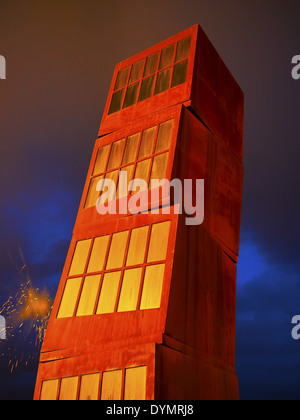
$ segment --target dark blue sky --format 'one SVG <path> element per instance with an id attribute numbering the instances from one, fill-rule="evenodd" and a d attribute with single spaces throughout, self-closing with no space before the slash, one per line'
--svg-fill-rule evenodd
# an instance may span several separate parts
<path id="1" fill-rule="evenodd" d="M 299 0 L 274 1 L 268 0 L 173 0 L 83 1 L 73 0 L 15 1 L 1 0 L 0 25 L 0 54 L 7 59 L 7 81 L 0 80 L 0 193 L 0 306 L 19 289 L 22 276 L 30 277 L 35 288 L 46 289 L 54 297 L 66 255 L 94 143 L 96 138 L 115 64 L 120 61 L 196 23 L 200 23 L 245 93 L 245 174 L 240 259 L 238 270 L 237 309 L 237 368 L 242 399 L 300 399 L 300 343 L 291 339 L 291 318 L 300 312 L 299 173 L 300 135 L 300 81 L 291 79 L 292 57 L 300 52 Z M 30 345 L 30 334 L 22 332 L 18 341 L 0 343 L 0 398 L 32 398 L 37 364 L 37 352 L 27 365 L 21 363 L 10 375 L 6 356 L 9 346 L 17 345 L 17 353 L 24 353 Z M 28 268 L 20 274 L 23 261 L 19 254 L 22 249 Z"/>

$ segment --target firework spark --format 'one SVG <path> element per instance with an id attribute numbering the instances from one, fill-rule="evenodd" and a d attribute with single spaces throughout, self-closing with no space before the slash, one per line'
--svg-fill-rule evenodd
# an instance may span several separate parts
<path id="1" fill-rule="evenodd" d="M 19 289 L 14 296 L 10 296 L 0 308 L 0 315 L 4 315 L 6 322 L 6 339 L 1 342 L 0 350 L 2 358 L 6 360 L 11 374 L 18 367 L 37 363 L 41 346 L 45 336 L 47 326 L 52 308 L 51 300 L 46 290 L 41 291 L 33 286 L 32 282 L 29 275 L 27 266 L 24 261 L 22 268 L 17 270 L 20 278 L 20 285 Z M 21 252 L 22 259 L 24 258 Z"/>

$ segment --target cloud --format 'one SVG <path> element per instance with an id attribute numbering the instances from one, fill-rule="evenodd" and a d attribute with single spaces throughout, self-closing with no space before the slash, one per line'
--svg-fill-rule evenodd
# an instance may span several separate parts
<path id="1" fill-rule="evenodd" d="M 300 312 L 299 296 L 300 292 L 300 274 L 291 267 L 280 263 L 276 265 L 269 265 L 264 271 L 246 283 L 237 287 L 237 345 L 236 352 L 237 356 L 236 365 L 240 381 L 241 397 L 249 399 L 288 399 L 299 398 L 300 386 L 298 375 L 300 366 L 299 353 L 299 342 L 292 340 L 291 333 L 293 327 L 291 323 L 292 317 Z"/>

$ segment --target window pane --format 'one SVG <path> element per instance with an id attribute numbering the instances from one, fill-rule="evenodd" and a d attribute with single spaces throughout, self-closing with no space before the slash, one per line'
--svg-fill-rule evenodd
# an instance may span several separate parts
<path id="1" fill-rule="evenodd" d="M 108 270 L 119 268 L 123 266 L 125 252 L 127 243 L 128 235 L 129 231 L 123 231 L 125 232 L 121 232 L 113 234 L 112 240 L 110 248 L 108 260 L 106 268 Z"/>
<path id="2" fill-rule="evenodd" d="M 140 133 L 138 133 L 129 137 L 128 137 L 123 158 L 122 165 L 126 165 L 126 164 L 134 162 L 136 159 L 138 148 L 139 143 Z"/>
<path id="3" fill-rule="evenodd" d="M 155 126 L 148 129 L 143 132 L 142 137 L 139 154 L 138 159 L 141 159 L 148 156 L 152 155 L 153 151 L 156 134 L 157 128 L 156 126 Z"/>
<path id="4" fill-rule="evenodd" d="M 133 84 L 135 85 L 128 86 L 126 93 L 125 99 L 124 103 L 123 108 L 126 108 L 130 106 L 135 104 L 137 101 L 138 90 L 139 88 L 140 82 Z"/>
<path id="5" fill-rule="evenodd" d="M 99 274 L 94 276 L 89 276 L 85 278 L 83 288 L 81 294 L 76 316 L 82 316 L 93 315 L 98 291 L 101 277 Z"/>
<path id="6" fill-rule="evenodd" d="M 61 380 L 61 384 L 59 400 L 76 400 L 77 396 L 78 382 L 78 377 L 70 377 L 68 378 L 64 378 Z"/>
<path id="7" fill-rule="evenodd" d="M 46 401 L 44 400 L 53 401 L 57 399 L 59 380 L 57 379 L 53 380 L 49 380 L 43 381 L 42 386 L 40 398 L 40 400 Z"/>
<path id="8" fill-rule="evenodd" d="M 136 268 L 138 269 L 126 270 L 124 273 L 124 277 L 123 279 L 121 291 L 118 308 L 118 312 L 135 311 L 137 308 L 137 304 L 139 295 L 140 287 L 141 282 L 142 268 Z"/>
<path id="9" fill-rule="evenodd" d="M 140 308 L 141 310 L 152 309 L 160 308 L 163 283 L 164 278 L 165 264 L 155 265 L 146 267 L 146 269 L 143 288 Z"/>
<path id="10" fill-rule="evenodd" d="M 133 64 L 129 80 L 129 84 L 130 84 L 140 79 L 142 75 L 142 72 L 144 64 L 144 60 L 142 60 L 138 62 Z"/>
<path id="11" fill-rule="evenodd" d="M 164 68 L 168 67 L 172 65 L 174 60 L 174 54 L 175 44 L 174 44 L 170 46 L 162 50 L 162 51 L 159 68 L 160 70 Z"/>
<path id="12" fill-rule="evenodd" d="M 111 102 L 108 114 L 112 114 L 116 112 L 120 111 L 121 108 L 124 95 L 125 89 L 123 89 L 114 93 L 113 93 Z"/>
<path id="13" fill-rule="evenodd" d="M 65 288 L 62 299 L 57 317 L 58 318 L 72 317 L 74 313 L 77 300 L 81 284 L 81 278 L 73 278 L 67 280 Z"/>
<path id="14" fill-rule="evenodd" d="M 102 147 L 98 150 L 94 168 L 93 175 L 99 174 L 103 172 L 105 172 L 108 158 L 110 149 L 110 145 L 108 145 L 103 147 Z"/>
<path id="15" fill-rule="evenodd" d="M 121 174 L 120 174 L 118 187 L 117 194 L 117 198 L 126 197 L 128 194 L 128 187 L 130 182 L 132 181 L 134 174 L 135 165 L 131 165 L 126 167 L 121 168 L 121 171 L 127 173 L 127 181 L 126 185 L 121 185 L 120 179 L 123 179 L 123 174 L 121 178 Z"/>
<path id="16" fill-rule="evenodd" d="M 154 158 L 151 175 L 151 181 L 152 179 L 156 179 L 160 180 L 166 178 L 166 174 L 168 161 L 169 153 L 164 153 L 166 154 L 159 155 Z"/>
<path id="17" fill-rule="evenodd" d="M 90 248 L 91 243 L 92 239 L 88 239 L 86 240 L 78 241 L 76 245 L 75 251 L 74 253 L 72 262 L 71 267 L 69 272 L 69 276 L 79 275 L 84 273 L 85 268 L 87 261 L 88 255 Z"/>
<path id="18" fill-rule="evenodd" d="M 168 69 L 158 73 L 156 85 L 155 90 L 155 94 L 158 94 L 167 90 L 168 88 L 169 90 L 171 74 L 171 69 Z"/>
<path id="19" fill-rule="evenodd" d="M 120 170 L 115 170 L 117 171 L 110 172 L 106 174 L 105 179 L 109 179 L 109 180 L 113 181 L 114 185 L 114 189 L 113 187 L 109 189 L 108 188 L 107 186 L 106 186 L 101 194 L 99 203 L 102 204 L 106 203 L 104 202 L 109 202 L 116 199 L 116 188 L 118 179 L 119 171 Z"/>
<path id="20" fill-rule="evenodd" d="M 170 227 L 170 221 L 167 222 L 155 224 L 152 226 L 147 263 L 165 260 L 166 258 L 168 244 Z"/>
<path id="21" fill-rule="evenodd" d="M 147 76 L 156 72 L 157 70 L 159 54 L 159 52 L 158 52 L 154 54 L 148 57 L 147 57 L 145 69 L 144 74 L 144 76 Z"/>
<path id="22" fill-rule="evenodd" d="M 177 62 L 184 59 L 189 57 L 190 47 L 191 41 L 191 37 L 188 37 L 178 42 L 177 46 L 177 50 L 176 55 L 175 62 Z"/>
<path id="23" fill-rule="evenodd" d="M 102 378 L 101 400 L 121 400 L 122 384 L 122 370 L 118 370 L 114 371 L 104 372 Z"/>
<path id="24" fill-rule="evenodd" d="M 155 76 L 150 76 L 142 81 L 142 83 L 139 98 L 139 102 L 149 98 L 153 95 L 153 91 Z"/>
<path id="25" fill-rule="evenodd" d="M 122 140 L 115 142 L 112 145 L 110 156 L 108 164 L 107 170 L 110 170 L 119 167 L 121 164 L 123 152 L 125 141 L 125 139 L 122 139 Z"/>
<path id="26" fill-rule="evenodd" d="M 119 287 L 121 272 L 108 273 L 104 275 L 99 301 L 97 309 L 97 314 L 102 314 L 113 313 L 115 310 L 116 301 Z"/>
<path id="27" fill-rule="evenodd" d="M 130 67 L 126 67 L 126 68 L 119 71 L 118 74 L 115 85 L 114 90 L 116 90 L 125 86 L 127 83 L 128 76 Z"/>
<path id="28" fill-rule="evenodd" d="M 146 389 L 147 367 L 145 366 L 143 367 L 139 367 L 126 369 L 125 374 L 125 381 L 124 400 L 145 400 L 146 396 Z"/>
<path id="29" fill-rule="evenodd" d="M 96 373 L 94 374 L 83 375 L 81 378 L 80 395 L 80 400 L 98 400 L 100 379 L 100 373 Z"/>
<path id="30" fill-rule="evenodd" d="M 142 179 L 148 182 L 149 172 L 151 161 L 151 159 L 148 159 L 138 163 L 136 167 L 136 170 L 134 179 Z M 134 183 L 133 182 L 132 191 L 135 191 L 136 188 L 136 184 Z"/>
<path id="31" fill-rule="evenodd" d="M 106 254 L 110 236 L 109 235 L 96 238 L 94 242 L 90 259 L 87 271 L 89 273 L 101 271 L 103 270 Z"/>
<path id="32" fill-rule="evenodd" d="M 134 265 L 142 264 L 144 262 L 147 240 L 148 236 L 149 226 L 144 227 L 135 229 L 132 230 L 126 264 L 127 266 Z"/>
<path id="33" fill-rule="evenodd" d="M 171 144 L 172 133 L 174 125 L 174 121 L 173 119 L 160 124 L 156 146 L 155 153 L 156 153 L 169 149 Z"/>
<path id="34" fill-rule="evenodd" d="M 188 65 L 188 60 L 176 64 L 174 67 L 174 70 L 172 82 L 172 87 L 174 87 L 186 82 L 187 73 Z"/>
<path id="35" fill-rule="evenodd" d="M 88 191 L 84 208 L 96 207 L 96 204 L 98 200 L 100 193 L 96 188 L 99 181 L 100 181 L 103 179 L 103 175 L 91 179 Z"/>

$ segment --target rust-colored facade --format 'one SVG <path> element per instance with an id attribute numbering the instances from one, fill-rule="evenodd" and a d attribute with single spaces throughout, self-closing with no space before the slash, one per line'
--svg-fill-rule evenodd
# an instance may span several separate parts
<path id="1" fill-rule="evenodd" d="M 243 127 L 244 97 L 239 87 L 200 27 L 197 25 L 117 65 L 114 74 L 98 136 L 95 146 L 72 238 L 41 353 L 34 399 L 148 399 L 238 399 L 239 395 L 235 364 L 236 263 L 238 259 L 243 170 Z M 202 225 L 187 226 L 185 214 L 176 214 L 176 197 L 172 198 L 168 213 L 164 206 L 168 197 L 162 196 L 156 204 L 157 211 L 132 215 L 129 211 L 111 215 L 99 216 L 95 205 L 101 193 L 95 189 L 101 179 L 118 180 L 120 171 L 127 172 L 128 181 L 139 177 L 149 182 L 153 179 L 205 179 L 205 216 Z M 116 202 L 128 202 L 129 196 L 118 189 Z"/>

